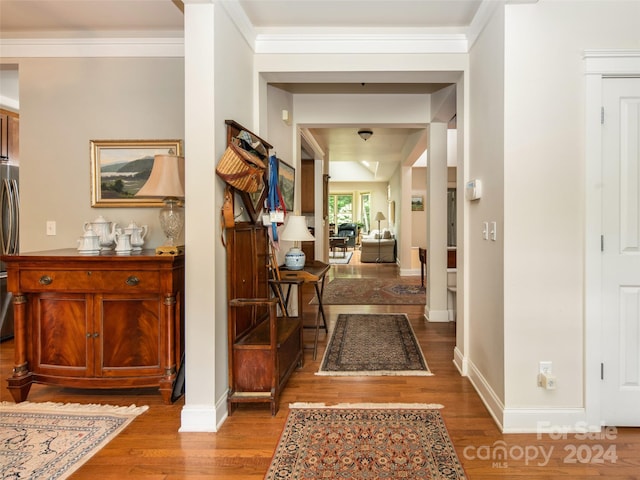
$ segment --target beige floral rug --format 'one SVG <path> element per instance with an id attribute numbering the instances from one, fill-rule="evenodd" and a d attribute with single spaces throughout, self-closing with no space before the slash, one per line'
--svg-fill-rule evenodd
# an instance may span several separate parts
<path id="1" fill-rule="evenodd" d="M 400 404 L 337 405 L 329 408 L 321 404 L 293 404 L 266 476 L 265 480 L 381 479 L 462 480 L 466 477 L 439 410 L 443 405 Z"/>
<path id="2" fill-rule="evenodd" d="M 120 433 L 134 418 L 148 409 L 146 406 L 138 407 L 134 405 L 123 407 L 104 405 L 92 405 L 24 402 L 17 404 L 3 401 L 0 405 L 0 478 L 25 479 L 66 479 L 92 456 Z"/>
<path id="3" fill-rule="evenodd" d="M 406 313 L 396 313 L 394 314 L 339 314 L 330 338 L 317 375 L 340 376 L 363 376 L 402 375 L 409 376 L 432 375 Z"/>

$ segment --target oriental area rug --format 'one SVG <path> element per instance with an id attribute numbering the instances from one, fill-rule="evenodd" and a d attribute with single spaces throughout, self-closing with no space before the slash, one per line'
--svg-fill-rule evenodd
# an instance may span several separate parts
<path id="1" fill-rule="evenodd" d="M 394 480 L 402 479 L 455 480 L 467 479 L 456 453 L 439 410 L 442 405 L 400 404 L 337 405 L 332 407 L 310 404 L 293 404 L 266 476 L 265 480 L 383 479 Z"/>
<path id="2" fill-rule="evenodd" d="M 92 405 L 24 402 L 17 404 L 3 401 L 0 405 L 0 478 L 23 479 L 66 479 L 98 451 L 114 438 L 137 416 L 147 410 L 146 406 L 119 407 L 106 405 Z"/>
<path id="3" fill-rule="evenodd" d="M 317 375 L 338 376 L 362 376 L 404 375 L 409 376 L 432 375 L 428 368 L 425 358 L 406 314 L 340 314 L 331 335 Z"/>
<path id="4" fill-rule="evenodd" d="M 345 278 L 339 277 L 326 284 L 323 294 L 323 305 L 424 305 L 426 301 L 426 289 L 420 285 L 420 277 L 401 277 L 394 279 L 382 279 L 373 277 L 355 278 Z M 318 299 L 314 298 L 310 302 L 315 305 Z"/>

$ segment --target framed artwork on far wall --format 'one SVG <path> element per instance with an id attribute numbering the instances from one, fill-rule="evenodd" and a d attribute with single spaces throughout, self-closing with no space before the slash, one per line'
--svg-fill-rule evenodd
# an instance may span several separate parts
<path id="1" fill-rule="evenodd" d="M 135 195 L 149 178 L 156 154 L 175 155 L 182 156 L 182 140 L 90 140 L 91 171 L 91 207 L 161 207 L 163 203 L 162 199 L 136 198 Z"/>
<path id="2" fill-rule="evenodd" d="M 284 201 L 287 213 L 293 213 L 295 195 L 295 169 L 290 165 L 278 158 L 278 185 Z"/>
<path id="3" fill-rule="evenodd" d="M 424 209 L 424 196 L 415 195 L 411 197 L 411 210 L 414 211 L 423 211 Z"/>

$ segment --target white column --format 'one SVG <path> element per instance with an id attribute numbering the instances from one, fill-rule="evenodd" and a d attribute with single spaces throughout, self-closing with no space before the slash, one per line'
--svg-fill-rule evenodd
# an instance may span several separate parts
<path id="1" fill-rule="evenodd" d="M 411 231 L 413 227 L 411 225 L 411 203 L 412 181 L 412 168 L 402 165 L 401 167 L 401 180 L 400 205 L 396 204 L 396 223 L 398 223 L 398 217 L 402 222 L 403 228 L 398 241 L 401 243 L 398 245 L 400 268 L 400 272 L 411 272 L 412 236 Z M 398 210 L 402 205 L 402 211 Z"/>
<path id="2" fill-rule="evenodd" d="M 447 302 L 447 125 L 443 123 L 431 123 L 428 128 L 427 199 L 426 203 L 427 209 L 427 303 L 425 307 L 425 314 L 428 320 L 434 322 L 444 322 L 449 321 Z"/>
<path id="3" fill-rule="evenodd" d="M 216 345 L 227 340 L 216 338 L 215 322 L 211 319 L 216 318 L 216 280 L 216 257 L 212 239 L 217 239 L 215 227 L 219 214 L 215 207 L 216 186 L 213 161 L 216 157 L 215 131 L 214 72 L 214 21 L 215 5 L 210 3 L 192 3 L 185 1 L 184 15 L 185 29 L 185 157 L 186 161 L 185 184 L 185 217 L 186 278 L 185 301 L 186 318 L 185 337 L 187 354 L 186 363 L 186 386 L 185 405 L 182 412 L 180 431 L 215 431 L 226 411 L 226 405 L 216 407 L 216 396 L 215 385 L 222 382 L 216 380 Z M 227 299 L 217 299 L 224 304 Z M 218 269 L 224 271 L 224 263 Z"/>

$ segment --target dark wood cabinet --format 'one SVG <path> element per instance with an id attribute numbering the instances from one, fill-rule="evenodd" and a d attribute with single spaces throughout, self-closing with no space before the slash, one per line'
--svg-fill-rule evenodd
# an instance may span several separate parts
<path id="1" fill-rule="evenodd" d="M 449 248 L 447 251 L 447 268 L 456 268 L 456 250 L 454 247 L 453 249 Z"/>
<path id="2" fill-rule="evenodd" d="M 15 334 L 15 366 L 13 376 L 8 379 L 8 387 L 17 403 L 26 400 L 32 383 L 55 384 L 78 388 L 107 388 L 158 387 L 166 403 L 171 403 L 171 396 L 184 345 L 183 299 L 184 283 L 184 256 L 156 256 L 152 250 L 130 255 L 103 254 L 94 256 L 80 255 L 72 249 L 4 256 L 8 269 L 8 289 L 14 296 Z"/>
<path id="3" fill-rule="evenodd" d="M 314 172 L 315 164 L 313 160 L 301 160 L 301 210 L 302 214 L 315 214 L 315 174 Z"/>

